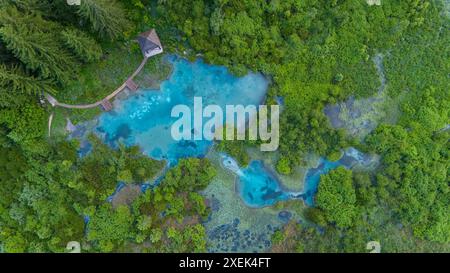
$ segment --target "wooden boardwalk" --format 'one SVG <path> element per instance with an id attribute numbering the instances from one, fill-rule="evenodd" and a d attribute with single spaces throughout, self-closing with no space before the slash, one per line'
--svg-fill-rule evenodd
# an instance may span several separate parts
<path id="1" fill-rule="evenodd" d="M 45 96 L 49 103 L 54 107 L 60 107 L 72 109 L 88 109 L 97 107 L 102 105 L 103 110 L 108 111 L 112 109 L 110 100 L 116 96 L 126 88 L 128 87 L 132 91 L 136 91 L 138 87 L 133 80 L 137 74 L 138 75 L 145 65 L 149 58 L 145 56 L 138 68 L 135 70 L 133 74 L 129 76 L 127 80 L 119 87 L 107 96 L 99 101 L 89 104 L 78 104 L 80 105 L 67 104 L 59 102 L 53 97 L 49 94 L 45 92 Z"/>

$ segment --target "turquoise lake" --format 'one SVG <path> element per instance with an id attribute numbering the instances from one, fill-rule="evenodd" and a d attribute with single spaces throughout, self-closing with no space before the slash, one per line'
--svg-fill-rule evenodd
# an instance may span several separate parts
<path id="1" fill-rule="evenodd" d="M 113 147 L 120 141 L 127 145 L 139 145 L 145 154 L 158 160 L 166 160 L 170 166 L 175 165 L 180 158 L 204 157 L 214 142 L 205 140 L 189 140 L 175 141 L 171 135 L 171 126 L 178 119 L 170 117 L 172 109 L 175 105 L 184 104 L 193 109 L 194 97 L 202 97 L 204 106 L 216 103 L 224 109 L 226 105 L 258 105 L 263 102 L 268 88 L 268 80 L 260 73 L 250 73 L 243 77 L 236 77 L 229 73 L 225 67 L 205 64 L 202 60 L 191 62 L 172 55 L 168 60 L 173 66 L 173 71 L 170 77 L 161 84 L 160 90 L 142 90 L 126 99 L 117 101 L 113 111 L 104 113 L 99 117 L 98 124 L 95 129 L 103 138 L 105 142 Z M 356 149 L 345 152 L 340 161 L 332 162 L 321 159 L 317 168 L 309 169 L 306 174 L 303 192 L 287 192 L 283 190 L 281 184 L 274 173 L 270 172 L 261 161 L 252 161 L 247 168 L 240 168 L 233 158 L 223 154 L 222 167 L 229 169 L 237 175 L 237 192 L 247 206 L 256 208 L 274 205 L 278 201 L 293 199 L 303 199 L 308 206 L 314 206 L 314 196 L 317 190 L 321 175 L 340 166 L 350 167 L 363 157 Z M 150 184 L 143 184 L 143 191 L 147 190 Z M 123 183 L 119 183 L 116 193 L 123 187 Z M 198 133 L 191 131 L 192 135 Z"/>
<path id="2" fill-rule="evenodd" d="M 276 176 L 269 171 L 264 165 L 262 161 L 254 160 L 256 161 L 251 161 L 247 168 L 243 168 L 239 167 L 235 159 L 225 154 L 221 154 L 222 160 L 222 167 L 227 169 L 234 173 L 237 177 L 237 191 L 247 206 L 256 208 L 274 205 L 278 201 L 286 200 L 290 198 L 289 194 L 283 191 L 280 186 L 281 185 Z"/>
<path id="3" fill-rule="evenodd" d="M 103 113 L 99 118 L 99 123 L 96 129 L 99 133 L 103 134 L 105 142 L 114 147 L 119 140 L 128 145 L 139 145 L 147 155 L 159 160 L 167 160 L 171 166 L 176 163 L 178 159 L 189 157 L 201 157 L 205 155 L 213 142 L 204 140 L 199 141 L 189 140 L 175 141 L 171 135 L 171 126 L 178 118 L 171 118 L 171 111 L 174 106 L 180 104 L 188 105 L 192 110 L 194 97 L 201 97 L 204 105 L 216 104 L 225 109 L 225 105 L 258 105 L 263 102 L 268 88 L 268 80 L 260 73 L 250 73 L 243 77 L 236 77 L 229 73 L 225 67 L 205 64 L 202 60 L 191 62 L 172 55 L 168 60 L 173 66 L 173 71 L 170 77 L 161 84 L 160 90 L 141 90 L 136 94 L 119 102 L 111 112 Z"/>
<path id="4" fill-rule="evenodd" d="M 281 190 L 280 184 L 274 176 L 266 169 L 261 161 L 252 161 L 247 168 L 243 169 L 243 175 L 239 179 L 238 191 L 240 195 L 244 200 L 247 205 L 254 207 L 261 207 L 274 205 L 277 201 L 286 200 L 289 198 L 288 194 Z"/>

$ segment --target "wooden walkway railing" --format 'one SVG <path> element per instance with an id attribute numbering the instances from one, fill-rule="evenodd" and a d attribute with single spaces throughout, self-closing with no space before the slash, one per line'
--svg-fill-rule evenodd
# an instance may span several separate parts
<path id="1" fill-rule="evenodd" d="M 144 57 L 144 58 L 138 68 L 134 72 L 133 74 L 129 76 L 127 80 L 119 87 L 103 99 L 91 104 L 85 104 L 75 105 L 58 102 L 54 97 L 47 93 L 44 94 L 49 103 L 54 107 L 60 107 L 72 109 L 86 109 L 93 108 L 101 105 L 106 112 L 112 109 L 110 101 L 112 99 L 127 87 L 130 86 L 131 91 L 135 91 L 137 88 L 136 84 L 134 84 L 133 80 L 136 75 L 140 73 L 143 68 L 148 60 L 148 57 Z"/>

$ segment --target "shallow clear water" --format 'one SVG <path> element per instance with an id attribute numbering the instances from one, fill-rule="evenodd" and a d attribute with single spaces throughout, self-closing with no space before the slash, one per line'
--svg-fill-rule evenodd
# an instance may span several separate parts
<path id="1" fill-rule="evenodd" d="M 274 205 L 277 201 L 286 201 L 284 200 L 303 198 L 307 206 L 314 206 L 314 197 L 317 192 L 321 175 L 326 174 L 330 171 L 339 167 L 339 166 L 350 167 L 349 163 L 344 160 L 341 160 L 334 162 L 321 158 L 318 167 L 309 169 L 306 174 L 304 185 L 304 191 L 301 193 L 296 193 L 284 191 L 280 186 L 280 181 L 266 169 L 261 161 L 252 161 L 248 167 L 240 170 L 241 175 L 238 175 L 239 188 L 238 190 L 241 197 L 246 204 L 251 207 L 262 207 Z"/>
<path id="2" fill-rule="evenodd" d="M 260 74 L 252 73 L 240 78 L 231 75 L 225 67 L 209 65 L 200 60 L 192 62 L 171 55 L 169 60 L 173 65 L 173 72 L 169 79 L 163 82 L 159 90 L 140 90 L 137 94 L 119 102 L 115 107 L 113 111 L 104 113 L 100 116 L 97 131 L 105 135 L 105 141 L 114 147 L 119 139 L 128 145 L 139 145 L 147 155 L 159 160 L 167 159 L 173 165 L 179 158 L 192 157 L 200 157 L 206 154 L 213 142 L 205 140 L 192 141 L 188 140 L 176 141 L 171 137 L 171 126 L 178 118 L 171 118 L 171 109 L 178 104 L 188 105 L 193 110 L 193 97 L 203 97 L 203 107 L 214 103 L 225 109 L 225 105 L 259 105 L 264 99 L 269 82 Z"/>
<path id="3" fill-rule="evenodd" d="M 254 208 L 269 206 L 273 205 L 277 202 L 286 200 L 303 198 L 307 206 L 314 207 L 314 197 L 317 192 L 320 180 L 320 176 L 327 173 L 332 170 L 342 166 L 346 168 L 350 168 L 356 164 L 366 165 L 370 161 L 368 156 L 353 148 L 349 148 L 338 161 L 332 162 L 320 157 L 318 166 L 307 170 L 304 182 L 304 187 L 303 192 L 289 192 L 282 189 L 281 184 L 277 177 L 268 170 L 261 161 L 252 161 L 247 168 L 240 168 L 232 157 L 222 154 L 222 166 L 236 174 L 238 181 L 238 192 L 245 204 Z"/>
<path id="4" fill-rule="evenodd" d="M 242 175 L 238 177 L 238 190 L 245 203 L 251 207 L 261 207 L 274 205 L 276 202 L 289 199 L 289 195 L 280 188 L 279 181 L 266 169 L 261 161 L 252 161 L 247 168 L 242 170 Z"/>

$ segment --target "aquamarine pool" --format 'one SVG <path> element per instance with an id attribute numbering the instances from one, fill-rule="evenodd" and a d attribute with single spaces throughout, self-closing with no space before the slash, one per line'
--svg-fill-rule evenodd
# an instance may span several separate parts
<path id="1" fill-rule="evenodd" d="M 205 64 L 202 60 L 191 62 L 172 55 L 168 60 L 173 66 L 173 71 L 169 79 L 163 82 L 159 90 L 141 90 L 136 94 L 118 103 L 113 111 L 104 113 L 99 117 L 99 122 L 96 129 L 98 133 L 103 134 L 105 142 L 113 146 L 117 145 L 118 139 L 128 145 L 139 145 L 147 155 L 159 160 L 167 160 L 171 164 L 175 164 L 179 158 L 194 157 L 200 157 L 206 154 L 213 142 L 205 140 L 189 140 L 175 141 L 171 135 L 171 126 L 177 118 L 171 118 L 171 109 L 179 103 L 193 107 L 193 97 L 199 97 L 203 98 L 203 105 L 216 104 L 224 108 L 227 104 L 256 105 L 261 104 L 265 97 L 268 86 L 268 80 L 260 73 L 250 73 L 243 77 L 236 77 L 229 73 L 225 67 Z"/>
<path id="2" fill-rule="evenodd" d="M 240 195 L 248 206 L 255 207 L 261 207 L 274 205 L 276 202 L 289 199 L 289 194 L 283 191 L 280 187 L 279 181 L 266 169 L 261 161 L 252 161 L 247 168 L 242 171 L 243 175 L 238 178 L 238 190 Z"/>
<path id="3" fill-rule="evenodd" d="M 337 161 L 332 162 L 322 158 L 319 159 L 318 166 L 307 170 L 303 183 L 304 187 L 302 192 L 290 192 L 283 189 L 281 183 L 276 174 L 272 173 L 269 169 L 265 167 L 262 161 L 251 161 L 248 167 L 244 168 L 240 168 L 235 160 L 226 154 L 222 154 L 222 166 L 236 174 L 237 180 L 237 191 L 244 202 L 247 206 L 258 208 L 274 205 L 275 203 L 292 199 L 303 199 L 306 205 L 312 207 L 314 206 L 314 198 L 318 190 L 321 175 L 326 174 L 332 170 L 342 166 L 346 168 L 352 168 L 355 164 L 367 165 L 370 161 L 368 156 L 353 148 L 349 148 L 343 154 L 341 158 Z"/>
<path id="4" fill-rule="evenodd" d="M 173 66 L 173 71 L 170 77 L 161 84 L 160 90 L 141 90 L 136 94 L 116 103 L 114 110 L 100 115 L 96 130 L 103 138 L 105 142 L 114 147 L 120 141 L 128 145 L 139 145 L 145 154 L 159 160 L 167 160 L 170 168 L 181 158 L 194 157 L 203 157 L 212 145 L 212 141 L 202 140 L 189 140 L 175 141 L 171 135 L 171 127 L 177 118 L 171 118 L 171 112 L 173 107 L 178 104 L 189 105 L 192 109 L 194 97 L 202 97 L 204 105 L 215 104 L 223 108 L 227 105 L 258 105 L 263 102 L 268 88 L 268 81 L 261 74 L 251 73 L 241 78 L 231 75 L 225 67 L 205 64 L 202 60 L 191 62 L 172 55 L 168 60 Z M 318 167 L 308 170 L 304 182 L 304 191 L 299 193 L 289 192 L 284 191 L 277 177 L 267 169 L 261 161 L 252 161 L 248 167 L 241 169 L 231 157 L 223 155 L 223 167 L 232 170 L 237 176 L 237 192 L 247 206 L 258 208 L 273 205 L 279 201 L 303 198 L 307 206 L 314 206 L 314 196 L 317 191 L 321 175 L 340 166 L 350 167 L 356 161 L 361 160 L 362 155 L 354 149 L 346 152 L 338 162 L 331 162 L 321 158 Z M 144 192 L 151 184 L 143 184 Z M 199 133 L 191 131 L 192 135 Z"/>

